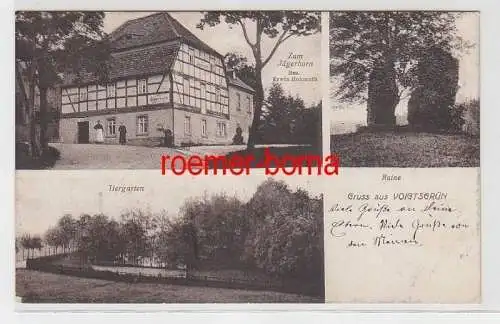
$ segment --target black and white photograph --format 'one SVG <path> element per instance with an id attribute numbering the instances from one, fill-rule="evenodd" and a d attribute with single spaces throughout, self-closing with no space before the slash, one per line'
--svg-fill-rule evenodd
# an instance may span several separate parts
<path id="1" fill-rule="evenodd" d="M 330 88 L 330 151 L 341 156 L 341 166 L 346 167 L 480 167 L 480 151 L 479 44 L 479 12 L 411 11 L 332 11 L 329 16 Z"/>
<path id="2" fill-rule="evenodd" d="M 212 154 L 223 156 L 234 154 L 252 154 L 258 162 L 267 148 L 275 155 L 322 154 L 320 65 L 321 57 L 321 13 L 310 11 L 220 11 L 198 12 L 76 12 L 18 11 L 16 15 L 15 39 L 16 43 L 15 67 L 16 101 L 16 169 L 157 169 L 161 154 L 190 156 Z"/>
<path id="3" fill-rule="evenodd" d="M 133 172 L 125 175 L 107 170 L 95 170 L 90 173 L 84 172 L 53 173 L 51 180 L 59 184 L 52 190 L 47 190 L 46 175 L 42 172 L 24 172 L 18 175 L 16 199 L 16 260 L 15 285 L 17 302 L 26 303 L 316 303 L 324 303 L 323 210 L 323 197 L 316 177 L 267 177 L 262 173 L 247 177 L 229 176 L 219 177 L 215 182 L 213 177 L 182 177 L 158 178 L 154 171 Z"/>

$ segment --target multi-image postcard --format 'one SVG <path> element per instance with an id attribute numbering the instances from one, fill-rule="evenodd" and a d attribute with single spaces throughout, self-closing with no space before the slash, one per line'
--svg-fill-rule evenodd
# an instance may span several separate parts
<path id="1" fill-rule="evenodd" d="M 16 163 L 15 296 L 20 310 L 35 304 L 72 304 L 329 303 L 481 304 L 479 32 L 479 12 L 437 11 L 150 11 L 19 11 L 15 13 L 15 131 Z"/>

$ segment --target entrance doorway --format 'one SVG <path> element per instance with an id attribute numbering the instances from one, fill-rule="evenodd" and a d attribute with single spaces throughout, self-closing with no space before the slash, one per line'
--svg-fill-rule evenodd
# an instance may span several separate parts
<path id="1" fill-rule="evenodd" d="M 84 121 L 82 122 L 78 122 L 78 143 L 89 143 L 89 121 Z"/>

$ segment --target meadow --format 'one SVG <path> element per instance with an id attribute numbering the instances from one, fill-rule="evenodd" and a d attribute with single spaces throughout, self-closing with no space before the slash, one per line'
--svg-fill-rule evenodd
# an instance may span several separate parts
<path id="1" fill-rule="evenodd" d="M 322 298 L 269 291 L 261 291 L 205 287 L 147 283 L 129 283 L 76 277 L 22 269 L 16 269 L 16 296 L 21 297 L 24 303 L 315 303 L 322 302 Z"/>
<path id="2" fill-rule="evenodd" d="M 355 133 L 332 135 L 330 144 L 331 152 L 337 154 L 340 159 L 340 167 L 463 167 L 479 167 L 480 155 L 480 142 L 478 137 L 461 134 L 452 134 L 403 131 L 381 131 L 377 132 L 365 131 Z"/>

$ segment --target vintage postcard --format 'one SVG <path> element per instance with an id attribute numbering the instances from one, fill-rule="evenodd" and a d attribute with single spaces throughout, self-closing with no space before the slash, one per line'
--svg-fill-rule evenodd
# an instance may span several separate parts
<path id="1" fill-rule="evenodd" d="M 277 155 L 322 154 L 321 116 L 321 13 L 309 11 L 241 12 L 56 12 L 18 11 L 16 17 L 16 169 L 157 169 L 162 154 L 182 156 L 203 155 L 231 156 L 237 154 L 253 155 L 253 168 L 264 158 L 264 148 Z"/>
<path id="2" fill-rule="evenodd" d="M 481 303 L 481 194 L 480 187 L 479 12 L 431 11 L 209 11 L 171 12 L 19 11 L 15 13 L 16 157 L 16 298 L 23 303 L 326 303 L 325 309 L 333 303 Z"/>

